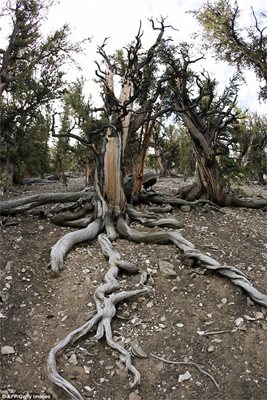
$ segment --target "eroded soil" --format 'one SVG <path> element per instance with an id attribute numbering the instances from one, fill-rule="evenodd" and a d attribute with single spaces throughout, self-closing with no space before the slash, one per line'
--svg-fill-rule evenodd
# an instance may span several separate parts
<path id="1" fill-rule="evenodd" d="M 153 290 L 151 294 L 130 299 L 119 305 L 117 317 L 113 321 L 113 336 L 129 350 L 135 343 L 147 354 L 145 358 L 133 357 L 133 362 L 142 375 L 141 385 L 136 389 L 130 389 L 131 376 L 125 369 L 123 361 L 118 354 L 109 348 L 103 339 L 97 343 L 92 339 L 94 332 L 66 351 L 59 359 L 59 368 L 63 376 L 75 385 L 85 398 L 100 400 L 214 400 L 263 400 L 267 398 L 266 371 L 266 311 L 248 299 L 246 295 L 228 280 L 201 269 L 195 269 L 182 264 L 178 250 L 172 245 L 140 245 L 119 239 L 113 245 L 126 261 L 133 261 L 149 271 L 153 279 Z M 85 322 L 94 308 L 93 294 L 95 289 L 101 282 L 108 265 L 96 240 L 76 247 L 68 254 L 64 269 L 56 279 L 50 279 L 48 264 L 50 249 L 60 237 L 72 229 L 54 226 L 50 221 L 28 214 L 10 218 L 9 222 L 16 224 L 3 226 L 1 237 L 1 345 L 14 347 L 15 354 L 1 355 L 1 371 L 0 398 L 16 398 L 15 394 L 36 398 L 65 400 L 70 398 L 64 392 L 54 386 L 47 378 L 46 363 L 49 350 L 69 332 Z M 235 266 L 244 271 L 259 290 L 266 293 L 266 215 L 263 211 L 238 208 L 225 208 L 220 212 L 206 206 L 186 212 L 177 209 L 163 216 L 174 217 L 184 225 L 180 232 L 199 249 L 224 263 Z M 44 186 L 28 187 L 24 193 L 19 192 L 11 194 L 10 198 L 42 192 L 62 190 L 59 183 Z M 168 261 L 174 265 L 177 275 L 173 278 L 163 276 L 159 270 L 159 260 Z M 179 184 L 175 179 L 164 179 L 157 184 L 158 190 L 174 193 Z M 138 276 L 120 275 L 122 288 L 135 288 L 139 280 Z M 212 376 L 201 373 L 194 365 L 175 365 L 154 358 L 151 354 L 173 361 L 195 362 Z M 254 196 L 267 196 L 267 191 L 260 186 L 252 185 L 244 190 Z M 71 187 L 81 186 L 80 180 L 72 180 Z M 145 229 L 134 222 L 136 229 Z M 211 377 L 220 385 L 219 391 Z"/>

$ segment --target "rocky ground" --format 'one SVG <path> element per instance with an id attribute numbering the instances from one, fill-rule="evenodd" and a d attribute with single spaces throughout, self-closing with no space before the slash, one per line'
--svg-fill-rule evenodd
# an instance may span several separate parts
<path id="1" fill-rule="evenodd" d="M 130 299 L 118 306 L 118 313 L 112 324 L 114 339 L 133 352 L 133 363 L 142 375 L 141 384 L 137 389 L 130 389 L 131 375 L 126 371 L 122 358 L 107 346 L 104 339 L 97 343 L 92 339 L 93 333 L 70 348 L 59 358 L 59 368 L 63 376 L 79 389 L 85 399 L 108 400 L 263 400 L 267 399 L 266 370 L 266 310 L 255 304 L 239 289 L 226 279 L 205 270 L 184 265 L 176 248 L 170 245 L 140 245 L 119 239 L 114 243 L 114 247 L 126 260 L 135 262 L 149 271 L 153 279 L 151 294 Z M 67 395 L 53 385 L 47 378 L 46 361 L 50 349 L 70 331 L 84 323 L 94 308 L 93 294 L 95 289 L 101 282 L 108 265 L 102 254 L 97 240 L 76 247 L 68 254 L 64 269 L 56 279 L 50 279 L 48 264 L 51 246 L 64 234 L 72 230 L 52 225 L 50 221 L 28 214 L 10 218 L 2 228 L 1 241 L 1 284 L 0 288 L 1 356 L 0 398 L 70 399 Z M 177 209 L 164 216 L 174 217 L 184 225 L 180 232 L 199 249 L 220 261 L 237 267 L 244 271 L 259 290 L 266 293 L 266 213 L 260 210 L 236 208 L 225 208 L 219 212 L 206 206 L 186 211 Z M 37 193 L 63 190 L 58 183 L 42 186 L 31 186 L 10 194 L 10 198 Z M 165 179 L 158 182 L 156 189 L 174 194 L 180 183 L 174 179 Z M 139 280 L 138 276 L 120 275 L 121 288 L 134 289 Z M 250 195 L 267 197 L 267 191 L 255 184 L 244 188 Z M 170 275 L 165 275 L 161 268 L 165 261 L 174 272 Z M 71 179 L 70 186 L 77 189 L 82 183 L 79 179 Z M 134 222 L 136 229 L 145 229 Z"/>

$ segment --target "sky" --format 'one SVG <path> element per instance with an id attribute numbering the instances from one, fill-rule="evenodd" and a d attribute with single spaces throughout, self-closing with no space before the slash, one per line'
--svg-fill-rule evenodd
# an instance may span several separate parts
<path id="1" fill-rule="evenodd" d="M 148 48 L 153 42 L 157 34 L 151 27 L 148 18 L 154 18 L 167 17 L 167 23 L 178 29 L 178 31 L 165 32 L 176 38 L 177 42 L 190 39 L 192 34 L 200 31 L 201 29 L 193 15 L 186 11 L 199 9 L 205 0 L 61 0 L 60 3 L 51 8 L 43 28 L 45 33 L 51 32 L 66 23 L 70 24 L 73 40 L 81 40 L 87 37 L 92 38 L 91 42 L 87 44 L 83 55 L 77 57 L 81 67 L 81 71 L 74 67 L 70 68 L 68 75 L 69 79 L 73 80 L 82 74 L 87 80 L 87 87 L 95 101 L 99 100 L 97 88 L 93 82 L 96 66 L 94 62 L 98 58 L 97 51 L 97 46 L 102 44 L 105 38 L 109 37 L 106 52 L 112 54 L 114 50 L 119 49 L 133 41 L 141 20 L 144 33 L 142 40 L 144 48 Z M 254 73 L 250 71 L 245 74 L 247 83 L 242 85 L 239 98 L 241 106 L 261 113 L 265 111 L 264 105 L 259 103 L 257 94 L 258 86 Z M 207 61 L 203 61 L 203 66 L 225 85 L 234 71 L 224 63 L 215 63 L 214 59 L 209 56 Z M 267 4 L 265 0 L 237 0 L 242 12 L 242 24 L 247 25 L 251 20 L 250 12 L 252 5 L 255 11 L 267 11 Z"/>

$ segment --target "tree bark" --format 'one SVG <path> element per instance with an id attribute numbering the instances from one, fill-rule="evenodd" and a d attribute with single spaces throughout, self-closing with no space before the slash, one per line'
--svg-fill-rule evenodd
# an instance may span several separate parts
<path id="1" fill-rule="evenodd" d="M 120 132 L 112 126 L 108 128 L 108 129 L 102 153 L 103 165 L 101 169 L 100 174 L 102 177 L 102 181 L 101 190 L 103 197 L 107 202 L 109 213 L 114 217 L 116 217 L 125 210 L 126 206 L 126 199 L 123 188 L 122 179 L 122 146 Z"/>
<path id="2" fill-rule="evenodd" d="M 1 162 L 0 167 L 1 181 L 0 188 L 2 191 L 6 191 L 7 189 L 11 188 L 14 182 L 15 167 L 14 163 L 9 159 L 11 158 L 8 158 L 4 161 L 6 162 Z"/>

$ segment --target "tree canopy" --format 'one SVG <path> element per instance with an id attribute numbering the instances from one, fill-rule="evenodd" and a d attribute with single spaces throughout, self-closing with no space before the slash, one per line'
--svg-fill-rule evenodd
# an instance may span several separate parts
<path id="1" fill-rule="evenodd" d="M 9 16 L 11 23 L 11 32 L 7 39 L 7 47 L 0 50 L 0 96 L 1 114 L 0 118 L 1 134 L 1 168 L 2 184 L 4 188 L 12 183 L 15 172 L 15 165 L 19 165 L 22 159 L 28 157 L 22 152 L 25 147 L 20 144 L 28 140 L 35 141 L 39 134 L 37 129 L 31 127 L 39 123 L 41 113 L 43 117 L 48 113 L 53 101 L 60 98 L 65 90 L 64 70 L 66 63 L 76 52 L 81 51 L 81 43 L 70 43 L 70 27 L 66 25 L 44 38 L 40 31 L 41 25 L 46 16 L 47 12 L 53 1 L 29 0 L 7 1 L 2 14 Z M 29 138 L 31 132 L 33 137 Z"/>
<path id="2" fill-rule="evenodd" d="M 257 14 L 252 7 L 251 14 L 252 21 L 250 25 L 244 28 L 241 21 L 241 11 L 236 0 L 233 6 L 231 0 L 217 0 L 215 1 L 208 1 L 203 4 L 199 10 L 193 13 L 204 29 L 204 33 L 203 38 L 206 45 L 214 50 L 217 59 L 224 60 L 230 64 L 236 66 L 241 73 L 246 69 L 250 69 L 254 71 L 258 79 L 262 84 L 259 95 L 263 100 L 267 100 L 267 56 L 266 15 L 262 12 Z"/>

